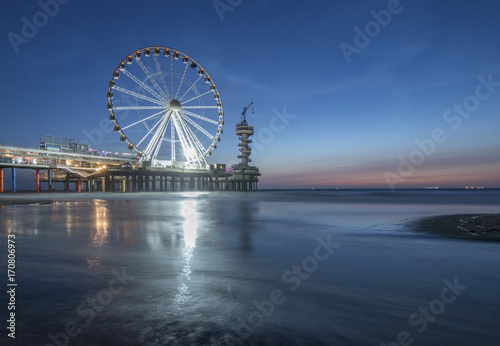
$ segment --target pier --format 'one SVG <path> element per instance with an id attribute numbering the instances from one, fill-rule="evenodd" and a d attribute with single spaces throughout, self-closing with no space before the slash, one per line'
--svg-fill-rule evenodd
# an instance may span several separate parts
<path id="1" fill-rule="evenodd" d="M 90 192 L 158 192 L 191 191 L 248 191 L 257 190 L 258 186 L 257 172 L 244 171 L 237 167 L 226 169 L 226 164 L 213 164 L 204 169 L 191 169 L 168 167 L 152 167 L 146 163 L 139 163 L 138 157 L 93 151 L 79 145 L 72 139 L 41 135 L 40 147 L 0 144 L 0 193 L 5 191 L 4 177 L 6 169 L 11 170 L 12 192 L 17 192 L 17 177 L 19 169 L 32 170 L 37 192 L 46 191 L 54 191 L 56 182 L 63 183 L 63 191 Z M 47 138 L 62 144 L 56 145 L 47 143 Z"/>
<path id="2" fill-rule="evenodd" d="M 234 179 L 234 175 L 228 172 L 224 164 L 210 165 L 210 170 L 201 170 L 197 169 L 188 171 L 174 170 L 170 169 L 152 168 L 148 169 L 144 168 L 135 169 L 129 168 L 122 169 L 116 168 L 107 168 L 92 174 L 87 177 L 89 187 L 89 191 L 118 192 L 148 192 L 203 191 L 249 191 L 257 189 L 257 181 L 245 184 L 240 181 Z"/>

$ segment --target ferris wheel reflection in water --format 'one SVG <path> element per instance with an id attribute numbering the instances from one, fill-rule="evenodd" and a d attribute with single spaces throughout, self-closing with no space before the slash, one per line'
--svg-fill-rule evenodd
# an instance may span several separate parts
<path id="1" fill-rule="evenodd" d="M 199 193 L 195 192 L 185 194 L 186 199 L 181 202 L 181 214 L 184 219 L 183 226 L 184 246 L 182 253 L 184 264 L 179 279 L 178 291 L 176 295 L 175 300 L 178 309 L 181 309 L 183 303 L 187 302 L 190 297 L 190 292 L 187 284 L 191 277 L 191 261 L 196 244 L 196 240 L 198 235 L 198 224 L 199 214 L 197 210 L 197 197 Z"/>

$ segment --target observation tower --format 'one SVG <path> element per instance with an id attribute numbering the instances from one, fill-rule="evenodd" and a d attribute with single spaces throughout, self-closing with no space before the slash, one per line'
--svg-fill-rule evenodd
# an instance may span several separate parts
<path id="1" fill-rule="evenodd" d="M 242 161 L 232 167 L 232 176 L 230 179 L 232 182 L 234 190 L 240 190 L 244 191 L 257 190 L 258 177 L 260 174 L 258 167 L 248 165 L 252 160 L 250 159 L 251 149 L 249 145 L 253 141 L 248 138 L 254 134 L 254 127 L 248 124 L 246 118 L 246 112 L 252 105 L 252 114 L 253 112 L 253 101 L 248 106 L 244 108 L 241 117 L 241 122 L 236 125 L 236 133 L 239 137 L 240 141 L 239 145 L 241 154 L 237 156 Z"/>

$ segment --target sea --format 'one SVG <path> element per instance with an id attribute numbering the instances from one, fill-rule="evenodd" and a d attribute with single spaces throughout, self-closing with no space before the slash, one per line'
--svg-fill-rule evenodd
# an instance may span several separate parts
<path id="1" fill-rule="evenodd" d="M 450 238 L 424 232 L 414 225 L 419 219 L 441 215 L 488 213 L 500 213 L 500 190 L 340 190 L 263 190 L 247 192 L 67 193 L 27 193 L 0 197 L 34 202 L 32 204 L 0 205 L 0 246 L 3 287 L 0 310 L 2 328 L 0 344 L 10 345 L 367 345 L 500 345 L 500 242 Z"/>

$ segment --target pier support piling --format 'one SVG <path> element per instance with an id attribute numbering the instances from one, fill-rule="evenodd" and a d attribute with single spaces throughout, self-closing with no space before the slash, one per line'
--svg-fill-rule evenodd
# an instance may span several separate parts
<path id="1" fill-rule="evenodd" d="M 4 192 L 4 172 L 3 168 L 0 168 L 0 192 Z"/>
<path id="2" fill-rule="evenodd" d="M 40 174 L 39 169 L 37 169 L 35 174 L 36 180 L 36 192 L 40 192 Z"/>
<path id="3" fill-rule="evenodd" d="M 49 192 L 52 191 L 52 172 L 49 168 L 49 170 L 47 170 L 47 174 L 48 188 Z"/>
<path id="4" fill-rule="evenodd" d="M 16 179 L 17 181 L 16 176 L 16 168 L 14 167 L 12 167 L 12 191 L 15 192 L 16 192 Z"/>

